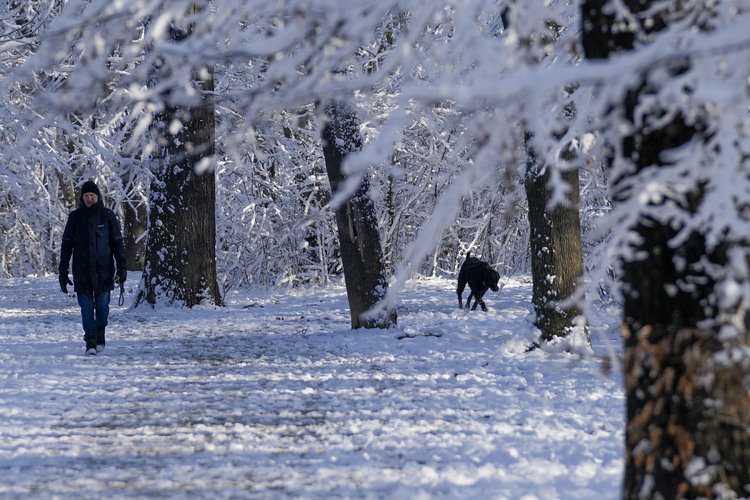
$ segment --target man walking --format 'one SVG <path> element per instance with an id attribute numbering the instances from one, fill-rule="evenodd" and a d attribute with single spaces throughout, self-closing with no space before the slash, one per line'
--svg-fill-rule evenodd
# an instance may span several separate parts
<path id="1" fill-rule="evenodd" d="M 68 293 L 67 286 L 73 283 L 81 310 L 86 348 L 86 354 L 94 355 L 105 348 L 105 331 L 108 321 L 110 293 L 114 288 L 115 262 L 117 266 L 116 274 L 120 283 L 124 283 L 127 276 L 124 244 L 120 227 L 114 212 L 104 206 L 99 188 L 93 181 L 87 181 L 82 185 L 78 208 L 70 213 L 62 238 L 59 272 L 59 283 L 63 293 Z M 72 270 L 74 283 L 70 282 L 68 271 L 71 254 L 73 258 Z"/>

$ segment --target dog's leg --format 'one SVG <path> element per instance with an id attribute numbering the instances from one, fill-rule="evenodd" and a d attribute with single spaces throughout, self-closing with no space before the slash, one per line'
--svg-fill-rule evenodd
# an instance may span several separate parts
<path id="1" fill-rule="evenodd" d="M 472 291 L 467 299 L 467 303 L 466 308 L 469 309 L 471 305 L 472 297 L 474 297 L 474 292 Z M 475 308 L 476 306 L 476 302 L 474 306 Z"/>
<path id="2" fill-rule="evenodd" d="M 483 300 L 483 297 L 484 293 L 482 292 L 477 292 L 475 295 L 475 302 L 472 308 L 472 311 L 477 309 L 477 304 L 481 306 L 482 310 L 486 312 L 488 310 Z"/>
<path id="3" fill-rule="evenodd" d="M 463 283 L 460 279 L 459 281 L 457 291 L 459 307 L 460 310 L 463 306 L 462 301 L 462 294 L 464 290 L 466 285 L 466 284 L 465 280 Z"/>

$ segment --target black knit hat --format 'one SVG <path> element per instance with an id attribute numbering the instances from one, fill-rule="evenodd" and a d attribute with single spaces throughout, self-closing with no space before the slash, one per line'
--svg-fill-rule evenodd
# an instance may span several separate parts
<path id="1" fill-rule="evenodd" d="M 93 181 L 86 181 L 83 185 L 81 189 L 81 196 L 82 196 L 86 193 L 95 193 L 99 198 L 100 196 L 100 191 L 97 186 Z"/>
<path id="2" fill-rule="evenodd" d="M 82 185 L 79 200 L 81 208 L 86 206 L 83 197 L 85 193 L 92 193 L 96 194 L 98 198 L 96 204 L 92 205 L 92 209 L 96 210 L 98 207 L 102 206 L 102 202 L 103 202 L 100 190 L 97 186 L 93 181 L 87 181 Z"/>

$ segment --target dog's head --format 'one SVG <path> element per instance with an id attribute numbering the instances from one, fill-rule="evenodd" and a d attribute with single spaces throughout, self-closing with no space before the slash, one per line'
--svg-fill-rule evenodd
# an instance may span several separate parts
<path id="1" fill-rule="evenodd" d="M 494 270 L 490 268 L 487 274 L 485 283 L 491 290 L 495 292 L 499 291 L 499 287 L 498 284 L 500 277 L 499 273 Z"/>

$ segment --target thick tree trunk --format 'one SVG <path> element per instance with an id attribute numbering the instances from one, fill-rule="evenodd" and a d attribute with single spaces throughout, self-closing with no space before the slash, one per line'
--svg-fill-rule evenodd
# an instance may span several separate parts
<path id="1" fill-rule="evenodd" d="M 355 194 L 335 209 L 340 248 L 350 310 L 352 328 L 385 328 L 396 323 L 395 315 L 389 311 L 373 314 L 367 314 L 384 296 L 387 284 L 383 254 L 374 206 L 368 195 L 369 186 L 367 180 L 363 179 Z M 355 113 L 348 109 L 343 105 L 335 105 L 328 108 L 327 113 L 329 121 L 325 126 L 322 133 L 324 157 L 332 192 L 336 193 L 346 178 L 341 168 L 344 159 L 348 153 L 361 149 L 362 142 Z"/>
<path id="2" fill-rule="evenodd" d="M 556 337 L 568 335 L 575 327 L 586 328 L 579 308 L 574 304 L 559 304 L 563 300 L 573 298 L 583 274 L 583 255 L 579 209 L 579 179 L 577 169 L 562 173 L 562 177 L 569 185 L 567 205 L 550 208 L 551 192 L 548 186 L 549 170 L 540 164 L 531 146 L 529 135 L 526 148 L 528 156 L 525 186 L 529 209 L 530 236 L 529 240 L 533 287 L 533 300 L 536 316 L 535 324 L 541 330 L 543 340 L 549 341 Z"/>
<path id="3" fill-rule="evenodd" d="M 750 481 L 750 400 L 746 356 L 730 357 L 715 331 L 661 324 L 645 326 L 636 332 L 625 328 L 626 342 L 625 374 L 627 395 L 626 465 L 623 498 L 630 500 L 646 498 L 684 499 L 707 498 L 747 498 Z"/>
<path id="4" fill-rule="evenodd" d="M 734 349 L 747 350 L 747 336 L 721 341 L 718 332 L 722 325 L 719 302 L 714 294 L 718 282 L 727 271 L 731 246 L 728 242 L 709 248 L 702 234 L 695 232 L 679 246 L 670 243 L 679 229 L 667 223 L 643 218 L 633 230 L 640 236 L 640 241 L 622 264 L 624 293 L 625 380 L 627 397 L 626 466 L 623 497 L 627 499 L 656 498 L 735 498 L 748 496 L 750 484 L 750 403 L 748 366 L 745 356 L 736 359 L 728 354 Z M 634 88 L 616 109 L 630 128 L 622 143 L 623 157 L 633 166 L 627 178 L 613 179 L 613 204 L 618 205 L 639 194 L 625 187 L 630 178 L 649 168 L 668 166 L 663 153 L 693 141 L 704 141 L 702 124 L 689 124 L 678 114 L 667 121 L 658 105 L 644 111 L 642 103 L 651 101 L 655 87 L 645 70 L 639 88 Z M 586 0 L 582 6 L 584 36 L 583 45 L 588 58 L 606 58 L 619 51 L 633 49 L 635 37 L 631 31 L 611 29 L 615 24 L 606 0 Z M 692 213 L 701 202 L 702 194 L 698 188 L 687 196 L 663 200 L 671 209 Z M 652 2 L 625 0 L 625 4 L 636 14 L 652 8 Z M 644 31 L 657 31 L 665 27 L 662 19 L 655 14 Z M 691 65 L 689 60 L 674 63 L 672 74 L 677 75 Z M 637 123 L 657 123 L 656 117 L 663 122 L 660 127 L 642 128 Z M 636 119 L 636 107 L 640 104 L 639 113 L 650 115 Z"/>
<path id="5" fill-rule="evenodd" d="M 214 106 L 210 98 L 213 87 L 213 71 L 209 68 L 204 68 L 195 74 L 202 96 L 201 104 L 191 107 L 177 107 L 167 104 L 164 113 L 156 123 L 156 131 L 163 154 L 155 168 L 154 177 L 150 191 L 149 229 L 146 262 L 142 290 L 135 304 L 145 301 L 153 304 L 160 300 L 170 303 L 179 302 L 191 307 L 205 299 L 215 304 L 222 304 L 216 273 L 215 175 L 212 168 L 203 173 L 196 173 L 195 168 L 199 160 L 214 155 Z M 179 131 L 174 130 L 175 124 L 182 124 Z M 200 81 L 198 75 L 209 75 Z"/>

